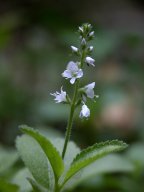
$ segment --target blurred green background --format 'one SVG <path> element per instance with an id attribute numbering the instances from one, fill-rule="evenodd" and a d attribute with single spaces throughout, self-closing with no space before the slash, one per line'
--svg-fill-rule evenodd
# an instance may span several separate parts
<path id="1" fill-rule="evenodd" d="M 85 22 L 89 22 L 93 25 L 95 32 L 95 38 L 92 44 L 94 48 L 93 56 L 96 61 L 96 68 L 88 68 L 85 72 L 86 75 L 82 85 L 95 81 L 96 85 L 95 91 L 100 97 L 96 103 L 89 102 L 88 104 L 92 112 L 91 118 L 87 121 L 81 121 L 77 116 L 74 123 L 72 138 L 79 146 L 83 148 L 96 142 L 117 138 L 125 141 L 130 144 L 131 148 L 128 156 L 138 164 L 138 170 L 128 177 L 124 176 L 107 175 L 102 179 L 89 183 L 89 185 L 79 187 L 77 191 L 96 191 L 97 188 L 102 191 L 144 191 L 144 185 L 142 181 L 144 177 L 144 166 L 141 155 L 144 155 L 144 120 L 143 116 L 144 108 L 143 90 L 144 86 L 144 2 L 141 0 L 108 0 L 98 0 L 84 1 L 86 0 L 72 1 L 24 0 L 20 1 L 16 0 L 6 0 L 0 2 L 0 144 L 8 148 L 14 146 L 15 139 L 19 132 L 18 125 L 23 124 L 27 124 L 35 128 L 43 128 L 58 131 L 63 135 L 65 131 L 69 109 L 67 106 L 55 103 L 50 95 L 57 90 L 63 85 L 65 90 L 72 92 L 72 86 L 60 76 L 64 70 L 68 61 L 73 60 L 70 48 L 71 45 L 78 45 L 78 35 L 77 30 L 78 26 Z M 119 181 L 125 186 L 121 189 Z"/>

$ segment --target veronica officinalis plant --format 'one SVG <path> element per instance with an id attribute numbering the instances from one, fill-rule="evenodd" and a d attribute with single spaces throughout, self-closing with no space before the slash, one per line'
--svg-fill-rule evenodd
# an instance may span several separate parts
<path id="1" fill-rule="evenodd" d="M 74 184 L 74 179 L 77 174 L 77 181 L 85 175 L 79 173 L 85 168 L 99 159 L 112 152 L 123 150 L 127 145 L 127 144 L 121 141 L 116 140 L 97 143 L 81 151 L 70 139 L 75 111 L 79 104 L 81 109 L 79 116 L 82 119 L 88 119 L 90 115 L 90 110 L 87 104 L 87 98 L 89 98 L 94 102 L 99 96 L 94 94 L 95 82 L 91 82 L 84 86 L 80 88 L 80 83 L 84 75 L 84 68 L 89 67 L 95 67 L 95 60 L 91 56 L 94 47 L 89 44 L 94 37 L 94 32 L 92 28 L 91 24 L 86 23 L 79 27 L 78 31 L 79 35 L 80 42 L 79 47 L 71 46 L 71 52 L 77 56 L 77 60 L 68 62 L 66 69 L 62 72 L 62 77 L 69 81 L 69 82 L 74 88 L 72 99 L 68 94 L 62 86 L 60 92 L 51 93 L 56 103 L 64 103 L 69 105 L 70 109 L 68 121 L 64 140 L 50 139 L 46 136 L 42 134 L 38 131 L 31 128 L 25 125 L 20 126 L 20 130 L 25 134 L 17 138 L 16 143 L 17 148 L 20 155 L 26 166 L 30 170 L 31 175 L 28 179 L 34 191 L 43 192 L 58 192 L 66 190 L 68 187 L 70 182 Z"/>

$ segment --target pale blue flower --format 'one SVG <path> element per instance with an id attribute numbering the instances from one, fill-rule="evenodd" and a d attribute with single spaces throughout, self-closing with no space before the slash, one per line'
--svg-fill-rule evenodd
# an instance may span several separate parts
<path id="1" fill-rule="evenodd" d="M 50 94 L 56 98 L 54 100 L 57 102 L 55 103 L 67 102 L 67 100 L 66 95 L 67 95 L 65 91 L 62 90 L 62 86 L 61 88 L 61 92 L 60 93 L 56 91 L 57 92 L 52 94 L 52 93 Z"/>
<path id="2" fill-rule="evenodd" d="M 88 118 L 90 115 L 90 111 L 88 107 L 86 106 L 88 105 L 83 104 L 82 107 L 79 117 L 82 118 Z"/>
<path id="3" fill-rule="evenodd" d="M 82 69 L 79 68 L 77 63 L 76 63 L 72 61 L 70 61 L 67 66 L 66 70 L 62 73 L 62 76 L 66 78 L 67 79 L 71 79 L 70 82 L 72 84 L 74 84 L 76 80 L 77 79 L 82 77 L 83 76 L 83 72 Z"/>
<path id="4" fill-rule="evenodd" d="M 83 89 L 87 97 L 93 99 L 94 97 L 94 90 L 93 90 L 95 86 L 95 82 L 94 82 L 92 83 L 91 83 L 85 86 Z"/>

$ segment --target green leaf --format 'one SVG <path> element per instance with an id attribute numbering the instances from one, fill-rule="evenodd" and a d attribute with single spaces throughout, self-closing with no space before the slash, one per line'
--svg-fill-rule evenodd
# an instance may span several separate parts
<path id="1" fill-rule="evenodd" d="M 94 146 L 89 147 L 78 154 L 74 160 L 73 161 L 71 165 L 71 166 L 67 172 L 63 174 L 59 181 L 59 184 L 62 186 L 74 175 L 80 170 L 85 167 L 92 163 L 98 159 L 112 152 L 118 151 L 122 150 L 127 147 L 127 144 L 117 140 L 112 140 L 114 141 L 108 141 L 96 144 L 92 145 Z"/>
<path id="2" fill-rule="evenodd" d="M 13 184 L 10 183 L 2 179 L 0 179 L 0 192 L 18 192 L 19 191 L 19 187 L 17 185 Z"/>
<path id="3" fill-rule="evenodd" d="M 44 188 L 37 183 L 32 179 L 31 178 L 27 178 L 30 183 L 32 187 L 34 192 L 48 192 L 48 190 Z"/>
<path id="4" fill-rule="evenodd" d="M 20 155 L 26 166 L 27 166 L 35 180 L 43 186 L 47 188 L 52 190 L 54 187 L 54 176 L 49 162 L 45 154 L 40 146 L 37 142 L 36 140 L 35 140 L 31 137 L 27 135 L 24 135 L 20 137 L 17 137 L 16 142 L 16 146 Z"/>
<path id="5" fill-rule="evenodd" d="M 90 183 L 89 181 L 93 178 L 99 175 L 101 175 L 107 173 L 122 173 L 133 172 L 134 170 L 134 166 L 132 162 L 128 159 L 125 157 L 121 155 L 115 154 L 111 154 L 99 159 L 91 164 L 82 169 L 82 172 L 79 178 L 74 178 L 74 176 L 67 182 L 65 187 L 71 189 L 75 187 L 80 183 L 86 183 L 84 182 Z"/>
<path id="6" fill-rule="evenodd" d="M 17 161 L 18 157 L 17 152 L 15 150 L 11 149 L 6 149 L 0 146 L 0 174 L 6 173 L 4 172 L 9 169 L 9 168 L 13 166 L 13 164 Z"/>
<path id="7" fill-rule="evenodd" d="M 56 180 L 58 180 L 58 179 L 61 175 L 64 169 L 64 164 L 62 159 L 59 153 L 55 147 L 53 145 L 47 138 L 42 135 L 37 131 L 31 128 L 24 125 L 22 127 L 21 125 L 21 130 L 26 134 L 27 134 L 35 139 L 39 144 L 43 150 L 46 155 L 48 159 L 49 160 L 54 172 Z"/>

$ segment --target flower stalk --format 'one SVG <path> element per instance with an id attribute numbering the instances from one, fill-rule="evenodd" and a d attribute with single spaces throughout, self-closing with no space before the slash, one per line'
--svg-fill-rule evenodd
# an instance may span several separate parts
<path id="1" fill-rule="evenodd" d="M 76 107 L 77 107 L 76 104 L 78 92 L 80 79 L 77 79 L 76 83 L 75 84 L 75 88 L 73 98 L 71 105 L 70 113 L 67 126 L 66 131 L 65 140 L 63 149 L 62 154 L 62 158 L 64 159 L 68 143 L 70 139 L 72 127 L 74 114 Z M 83 67 L 85 55 L 85 48 L 82 52 L 80 64 L 81 70 Z"/>
<path id="2" fill-rule="evenodd" d="M 78 79 L 75 85 L 75 89 L 73 98 L 71 106 L 70 113 L 67 126 L 66 131 L 65 140 L 63 149 L 62 154 L 62 158 L 64 159 L 68 143 L 70 139 L 71 132 L 73 121 L 74 114 L 75 110 L 75 106 L 76 102 L 78 89 L 79 85 L 79 81 Z"/>
<path id="3" fill-rule="evenodd" d="M 92 27 L 91 25 L 86 23 L 79 27 L 80 41 L 80 47 L 78 48 L 74 46 L 71 46 L 72 53 L 79 57 L 79 61 L 75 62 L 74 61 L 70 61 L 67 66 L 65 71 L 61 74 L 65 79 L 69 79 L 71 84 L 74 85 L 74 92 L 72 100 L 70 98 L 66 92 L 61 89 L 61 92 L 57 92 L 52 94 L 51 95 L 55 97 L 56 104 L 57 103 L 65 103 L 70 105 L 70 112 L 67 125 L 64 144 L 62 154 L 62 158 L 64 159 L 66 152 L 69 140 L 70 140 L 71 133 L 74 115 L 75 111 L 79 104 L 82 104 L 82 106 L 79 117 L 88 119 L 90 115 L 90 110 L 87 106 L 86 104 L 87 98 L 93 99 L 93 101 L 95 97 L 94 92 L 95 82 L 92 83 L 87 85 L 82 88 L 80 88 L 80 80 L 83 76 L 83 72 L 84 64 L 86 64 L 89 66 L 95 66 L 94 64 L 95 60 L 94 59 L 90 57 L 91 53 L 93 50 L 93 46 L 88 45 L 89 41 L 91 41 L 94 36 L 94 31 L 92 31 Z"/>

